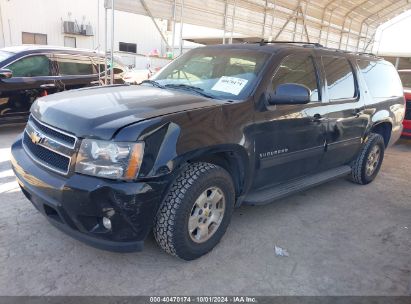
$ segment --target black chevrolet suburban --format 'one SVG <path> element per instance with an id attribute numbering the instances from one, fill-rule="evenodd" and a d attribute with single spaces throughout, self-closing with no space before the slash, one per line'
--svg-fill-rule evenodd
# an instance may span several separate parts
<path id="1" fill-rule="evenodd" d="M 227 228 L 234 208 L 243 205 L 263 205 L 285 196 L 339 177 L 348 176 L 357 184 L 368 184 L 376 177 L 384 157 L 384 150 L 400 136 L 405 108 L 401 82 L 393 65 L 375 56 L 329 49 L 316 44 L 278 43 L 261 42 L 257 44 L 225 45 L 203 47 L 192 50 L 167 65 L 154 77 L 138 86 L 120 85 L 74 90 L 40 98 L 33 104 L 27 128 L 12 146 L 12 165 L 23 193 L 52 224 L 77 239 L 99 248 L 117 251 L 141 250 L 146 237 L 152 230 L 159 245 L 167 252 L 186 260 L 195 259 L 210 251 L 221 239 Z"/>
<path id="2" fill-rule="evenodd" d="M 29 115 L 30 108 L 33 103 L 38 97 L 47 95 L 62 91 L 97 85 L 101 82 L 104 77 L 105 64 L 104 61 L 104 54 L 98 53 L 91 50 L 84 50 L 72 48 L 35 45 L 24 45 L 20 46 L 8 47 L 0 49 L 0 125 L 26 122 Z M 124 83 L 122 76 L 126 68 L 116 61 L 113 69 L 115 83 Z"/>

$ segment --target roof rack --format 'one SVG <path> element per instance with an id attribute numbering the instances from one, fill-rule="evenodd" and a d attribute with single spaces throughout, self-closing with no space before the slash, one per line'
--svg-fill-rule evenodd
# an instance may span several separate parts
<path id="1" fill-rule="evenodd" d="M 315 42 L 294 41 L 268 41 L 263 39 L 259 42 L 246 42 L 249 43 L 259 43 L 260 45 L 271 44 L 297 44 L 302 45 L 306 47 L 312 47 L 321 48 L 325 50 L 333 51 L 343 53 L 359 55 L 365 55 L 374 57 L 379 58 L 376 54 L 369 52 L 348 51 L 335 48 L 326 47 L 319 43 Z"/>
<path id="2" fill-rule="evenodd" d="M 365 55 L 374 57 L 379 58 L 376 54 L 370 52 L 366 52 L 352 51 L 338 49 L 336 48 L 322 47 L 323 49 L 337 52 L 349 54 L 360 55 Z"/>
<path id="3" fill-rule="evenodd" d="M 362 55 L 366 55 L 378 58 L 380 58 L 379 56 L 373 53 L 369 52 L 354 52 L 355 54 Z"/>
<path id="4" fill-rule="evenodd" d="M 250 42 L 253 43 L 259 43 L 260 45 L 269 44 L 277 44 L 275 43 L 282 44 L 296 44 L 307 45 L 311 45 L 317 47 L 322 47 L 324 46 L 319 43 L 314 42 L 296 41 L 268 41 L 263 39 L 259 42 Z"/>

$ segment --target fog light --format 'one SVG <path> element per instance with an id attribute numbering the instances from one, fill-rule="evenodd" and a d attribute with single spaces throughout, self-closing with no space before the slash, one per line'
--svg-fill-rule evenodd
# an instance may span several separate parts
<path id="1" fill-rule="evenodd" d="M 111 221 L 109 218 L 105 217 L 103 217 L 103 221 L 102 219 L 103 225 L 106 229 L 111 230 L 112 226 Z"/>

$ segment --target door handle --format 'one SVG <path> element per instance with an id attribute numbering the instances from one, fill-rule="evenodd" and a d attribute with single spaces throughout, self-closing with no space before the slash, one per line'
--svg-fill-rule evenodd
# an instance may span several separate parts
<path id="1" fill-rule="evenodd" d="M 44 84 L 40 85 L 40 88 L 43 89 L 49 89 L 54 88 L 57 86 L 53 83 L 47 83 L 49 84 Z"/>
<path id="2" fill-rule="evenodd" d="M 325 119 L 326 118 L 321 115 L 317 113 L 317 114 L 314 115 L 311 120 L 313 122 L 321 122 L 325 120 Z"/>

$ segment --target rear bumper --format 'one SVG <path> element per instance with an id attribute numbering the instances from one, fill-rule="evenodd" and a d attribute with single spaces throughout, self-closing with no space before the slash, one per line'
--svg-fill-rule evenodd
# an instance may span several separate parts
<path id="1" fill-rule="evenodd" d="M 388 145 L 389 147 L 396 143 L 398 141 L 402 134 L 403 129 L 403 125 L 402 124 L 398 124 L 395 126 L 393 126 L 390 138 Z"/>
<path id="2" fill-rule="evenodd" d="M 18 139 L 12 146 L 12 166 L 23 193 L 42 214 L 56 227 L 74 238 L 97 248 L 113 251 L 122 252 L 138 251 L 143 249 L 143 244 L 146 237 L 151 230 L 154 218 L 167 185 L 167 181 L 145 182 L 133 182 L 133 183 L 108 180 L 77 174 L 66 177 L 53 173 L 39 166 L 30 159 L 22 148 L 21 139 Z M 113 229 L 106 229 L 102 222 L 103 217 L 110 218 Z"/>

